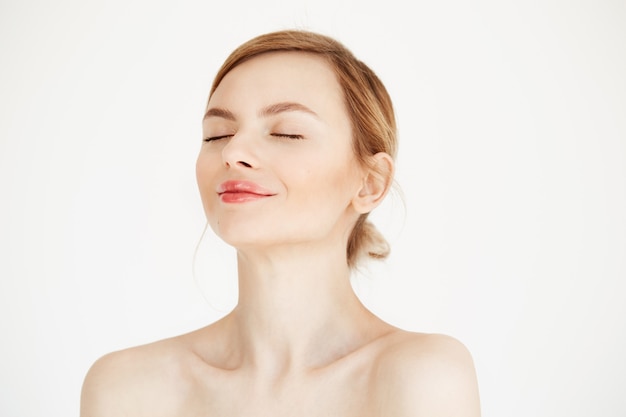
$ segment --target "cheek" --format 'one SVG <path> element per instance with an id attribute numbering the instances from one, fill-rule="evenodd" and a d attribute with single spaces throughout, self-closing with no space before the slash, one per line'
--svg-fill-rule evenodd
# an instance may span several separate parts
<path id="1" fill-rule="evenodd" d="M 308 168 L 294 167 L 290 174 L 292 191 L 297 191 L 297 200 L 302 203 L 321 211 L 343 209 L 347 206 L 358 190 L 358 178 L 356 166 L 342 158 L 341 160 L 325 161 L 321 164 L 314 165 L 304 164 Z"/>
<path id="2" fill-rule="evenodd" d="M 198 157 L 197 161 L 196 162 L 196 180 L 199 190 L 201 194 L 203 193 L 204 185 L 206 182 L 207 175 L 206 170 L 206 165 L 201 157 Z"/>
<path id="3" fill-rule="evenodd" d="M 213 179 L 215 174 L 211 168 L 211 161 L 205 156 L 201 154 L 196 161 L 196 179 L 198 188 L 205 211 L 207 214 L 209 208 L 210 198 L 214 192 L 214 188 Z"/>

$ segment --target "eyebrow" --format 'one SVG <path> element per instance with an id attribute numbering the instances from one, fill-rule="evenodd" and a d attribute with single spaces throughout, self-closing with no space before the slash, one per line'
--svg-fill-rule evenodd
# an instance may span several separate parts
<path id="1" fill-rule="evenodd" d="M 302 104 L 295 102 L 283 102 L 279 103 L 273 104 L 264 108 L 259 112 L 259 116 L 266 117 L 279 114 L 285 112 L 290 112 L 297 111 L 307 113 L 316 117 L 318 117 L 317 113 L 316 113 L 308 107 Z M 235 115 L 230 111 L 226 109 L 216 107 L 212 107 L 207 110 L 204 116 L 204 120 L 211 117 L 218 117 L 226 119 L 226 120 L 235 121 L 236 119 Z"/>
<path id="2" fill-rule="evenodd" d="M 221 108 L 217 108 L 213 107 L 215 108 L 209 108 L 206 112 L 203 119 L 204 120 L 211 117 L 218 117 L 233 121 L 235 120 L 235 116 L 234 115 L 231 111 Z"/>

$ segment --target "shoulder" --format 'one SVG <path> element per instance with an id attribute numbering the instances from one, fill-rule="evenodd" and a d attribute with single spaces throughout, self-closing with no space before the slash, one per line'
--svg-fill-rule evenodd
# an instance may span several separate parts
<path id="1" fill-rule="evenodd" d="M 187 363 L 192 359 L 175 338 L 110 353 L 100 358 L 92 365 L 84 379 L 81 396 L 81 416 L 86 417 L 134 415 L 142 415 L 147 412 L 151 416 L 167 415 L 169 411 L 178 408 L 185 398 L 193 376 L 185 370 L 189 369 Z"/>
<path id="2" fill-rule="evenodd" d="M 476 417 L 480 416 L 480 408 L 477 383 L 473 360 L 469 351 L 460 341 L 449 336 L 437 334 L 423 334 L 399 332 L 381 353 L 377 362 L 376 374 L 377 378 L 376 387 L 377 398 L 388 415 L 407 416 L 435 415 L 439 416 Z"/>

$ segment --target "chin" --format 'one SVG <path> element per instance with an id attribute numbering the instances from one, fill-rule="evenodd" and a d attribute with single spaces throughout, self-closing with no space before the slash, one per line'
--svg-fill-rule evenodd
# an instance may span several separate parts
<path id="1" fill-rule="evenodd" d="M 223 241 L 227 244 L 236 248 L 267 245 L 276 241 L 276 228 L 266 227 L 261 227 L 257 224 L 245 224 L 248 222 L 228 222 L 222 221 L 218 224 L 211 224 L 214 233 Z"/>
<path id="2" fill-rule="evenodd" d="M 240 225 L 227 228 L 220 224 L 219 229 L 213 229 L 215 233 L 222 241 L 238 250 L 255 250 L 286 245 L 296 245 L 309 241 L 318 240 L 319 236 L 309 234 L 307 230 L 300 230 L 296 232 L 292 230 L 285 230 L 278 227 L 261 227 L 245 228 Z"/>

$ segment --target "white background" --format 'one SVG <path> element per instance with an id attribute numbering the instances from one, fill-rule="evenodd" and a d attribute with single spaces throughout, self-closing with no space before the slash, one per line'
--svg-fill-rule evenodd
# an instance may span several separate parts
<path id="1" fill-rule="evenodd" d="M 0 416 L 77 416 L 81 382 L 91 362 L 107 352 L 186 332 L 210 323 L 231 308 L 235 296 L 233 255 L 209 231 L 199 248 L 194 280 L 193 254 L 205 223 L 195 184 L 194 162 L 201 140 L 200 121 L 212 77 L 226 55 L 240 43 L 263 32 L 294 27 L 319 31 L 341 40 L 378 73 L 388 87 L 397 108 L 401 142 L 397 179 L 404 196 L 395 195 L 373 216 L 392 244 L 393 254 L 385 264 L 374 265 L 354 282 L 365 303 L 384 319 L 409 330 L 448 333 L 463 341 L 475 356 L 484 416 L 626 416 L 626 302 L 626 3 L 619 1 L 367 1 L 361 0 L 261 1 L 1 1 L 0 13 Z"/>

